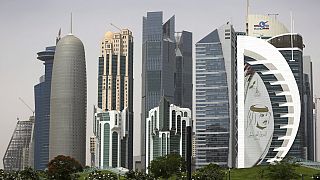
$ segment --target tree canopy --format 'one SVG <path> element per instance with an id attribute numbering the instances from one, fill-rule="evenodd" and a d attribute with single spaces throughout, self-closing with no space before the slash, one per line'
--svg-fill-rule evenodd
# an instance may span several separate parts
<path id="1" fill-rule="evenodd" d="M 104 172 L 97 170 L 94 171 L 89 174 L 87 179 L 90 180 L 98 180 L 96 179 L 103 180 L 115 180 L 117 179 L 117 175 L 115 173 L 109 172 Z"/>
<path id="2" fill-rule="evenodd" d="M 168 178 L 176 175 L 176 176 L 180 177 L 182 172 L 185 172 L 186 170 L 186 163 L 185 161 L 180 155 L 176 154 L 170 154 L 165 156 L 159 157 L 153 160 L 148 168 L 151 174 L 156 178 Z"/>
<path id="3" fill-rule="evenodd" d="M 75 173 L 84 171 L 82 166 L 78 161 L 71 157 L 70 156 L 58 155 L 58 156 L 51 160 L 48 164 L 48 173 L 49 179 L 66 180 L 71 179 L 73 178 L 72 174 Z"/>
<path id="4" fill-rule="evenodd" d="M 203 167 L 197 170 L 193 175 L 193 179 L 206 180 L 222 180 L 224 177 L 224 173 L 222 169 L 219 165 L 210 163 L 210 164 Z"/>
<path id="5" fill-rule="evenodd" d="M 286 180 L 295 179 L 299 177 L 299 174 L 296 173 L 295 170 L 299 165 L 297 163 L 291 162 L 287 159 L 285 159 L 283 160 L 274 164 L 272 164 L 268 165 L 267 172 L 267 176 L 269 179 L 276 180 Z"/>
<path id="6" fill-rule="evenodd" d="M 132 170 L 128 171 L 125 175 L 126 179 L 131 180 L 153 180 L 154 178 L 150 175 L 140 171 L 135 171 Z"/>

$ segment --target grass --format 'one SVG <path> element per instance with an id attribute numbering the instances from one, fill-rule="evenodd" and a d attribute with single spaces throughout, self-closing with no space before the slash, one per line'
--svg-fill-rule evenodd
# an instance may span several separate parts
<path id="1" fill-rule="evenodd" d="M 263 180 L 268 179 L 264 176 L 266 176 L 267 170 L 267 166 L 256 166 L 251 168 L 237 169 L 231 169 L 230 173 L 231 179 L 232 180 Z M 318 170 L 301 166 L 300 166 L 296 168 L 296 172 L 301 175 L 302 173 L 303 175 L 303 179 L 306 180 L 312 180 L 312 175 L 318 173 L 320 173 L 320 170 Z M 226 171 L 226 174 L 225 179 L 228 179 L 228 171 Z"/>

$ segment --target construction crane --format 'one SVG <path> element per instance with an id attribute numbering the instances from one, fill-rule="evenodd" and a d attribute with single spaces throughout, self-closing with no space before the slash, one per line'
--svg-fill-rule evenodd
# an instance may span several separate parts
<path id="1" fill-rule="evenodd" d="M 19 100 L 25 105 L 32 111 L 34 117 L 35 112 L 24 100 L 20 97 L 19 96 Z"/>
<path id="2" fill-rule="evenodd" d="M 111 23 L 109 24 L 114 27 L 120 31 L 122 31 L 120 28 Z"/>

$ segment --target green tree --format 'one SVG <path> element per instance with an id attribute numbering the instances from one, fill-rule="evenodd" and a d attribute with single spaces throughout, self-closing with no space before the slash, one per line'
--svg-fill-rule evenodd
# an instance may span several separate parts
<path id="1" fill-rule="evenodd" d="M 287 159 L 285 159 L 283 160 L 274 164 L 272 164 L 268 165 L 267 171 L 266 174 L 269 179 L 276 180 L 286 180 L 295 179 L 300 177 L 298 173 L 295 172 L 296 167 L 300 166 L 297 163 L 291 162 Z"/>
<path id="2" fill-rule="evenodd" d="M 91 172 L 86 179 L 91 180 L 117 180 L 117 175 L 115 173 L 109 172 L 103 172 L 98 170 L 94 170 L 96 171 Z"/>
<path id="3" fill-rule="evenodd" d="M 71 174 L 75 173 L 84 171 L 82 166 L 78 161 L 73 158 L 69 156 L 58 155 L 57 157 L 56 157 L 48 163 L 48 177 L 49 179 L 62 180 L 70 180 L 75 178 L 77 177 Z"/>
<path id="4" fill-rule="evenodd" d="M 153 160 L 148 168 L 151 174 L 156 178 L 164 178 L 166 179 L 170 177 L 175 176 L 180 177 L 182 172 L 185 172 L 186 170 L 186 163 L 185 161 L 180 155 L 176 154 L 170 154 L 165 156 L 159 157 Z"/>
<path id="5" fill-rule="evenodd" d="M 18 176 L 16 172 L 15 171 L 9 172 L 5 172 L 2 168 L 0 171 L 0 179 L 3 180 L 1 179 L 10 180 L 16 180 Z"/>
<path id="6" fill-rule="evenodd" d="M 193 179 L 198 180 L 223 180 L 224 176 L 224 173 L 221 167 L 215 164 L 211 164 L 205 166 L 197 170 L 192 176 Z"/>
<path id="7" fill-rule="evenodd" d="M 154 178 L 150 175 L 140 171 L 135 171 L 131 170 L 129 171 L 125 174 L 125 178 L 129 180 L 153 180 Z"/>
<path id="8" fill-rule="evenodd" d="M 25 180 L 38 180 L 40 179 L 38 173 L 30 167 L 27 168 L 19 172 L 19 178 Z"/>

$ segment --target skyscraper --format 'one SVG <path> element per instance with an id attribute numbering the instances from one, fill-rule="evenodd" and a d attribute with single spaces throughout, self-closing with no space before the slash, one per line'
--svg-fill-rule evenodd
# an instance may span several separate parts
<path id="1" fill-rule="evenodd" d="M 303 43 L 303 39 L 301 35 L 296 33 L 287 33 L 285 34 L 278 35 L 266 40 L 271 44 L 279 50 L 279 51 L 286 60 L 289 65 L 294 76 L 299 90 L 301 106 L 301 114 L 299 127 L 298 131 L 297 136 L 288 154 L 290 156 L 299 158 L 308 159 L 308 152 L 307 143 L 308 139 L 313 137 L 307 137 L 308 118 L 306 117 L 307 113 L 304 111 L 311 107 L 304 103 L 304 88 L 303 61 L 303 50 L 304 46 Z M 312 116 L 312 114 L 309 115 Z M 308 119 L 311 120 L 313 119 Z"/>
<path id="2" fill-rule="evenodd" d="M 127 110 L 125 109 L 121 111 L 112 110 L 108 111 L 104 111 L 97 107 L 94 114 L 94 133 L 97 140 L 98 147 L 96 151 L 97 158 L 98 162 L 96 162 L 96 166 L 102 169 L 114 168 L 121 167 L 127 167 L 127 163 L 128 159 L 126 155 L 127 151 L 127 145 L 125 139 L 128 134 L 128 129 L 126 129 L 128 121 Z"/>
<path id="3" fill-rule="evenodd" d="M 45 74 L 40 79 L 40 83 L 35 86 L 34 85 L 35 108 L 35 120 L 34 141 L 34 168 L 38 170 L 43 170 L 46 168 L 49 161 L 49 137 L 50 115 L 50 104 L 51 86 L 52 70 L 55 51 L 55 46 L 51 46 L 42 51 L 37 53 L 38 55 L 37 59 L 43 61 L 45 66 Z M 57 41 L 61 38 L 58 36 Z"/>
<path id="4" fill-rule="evenodd" d="M 50 108 L 50 121 L 49 144 L 49 160 L 50 160 L 59 155 L 66 155 L 74 158 L 83 165 L 85 165 L 86 153 L 86 107 L 87 103 L 86 72 L 85 52 L 84 47 L 80 39 L 71 34 L 63 37 L 57 44 L 54 59 L 52 74 Z"/>
<path id="5" fill-rule="evenodd" d="M 92 167 L 96 167 L 96 154 L 97 156 L 96 152 L 97 146 L 96 138 L 95 136 L 91 136 L 90 139 L 90 166 Z"/>
<path id="6" fill-rule="evenodd" d="M 176 35 L 176 50 L 175 48 L 176 54 L 176 68 L 175 77 L 174 82 L 175 80 L 174 104 L 181 107 L 192 109 L 192 95 L 193 97 L 192 90 L 193 87 L 192 82 L 192 65 L 193 67 L 192 60 L 192 33 L 187 31 L 183 31 L 181 32 L 177 32 Z"/>
<path id="7" fill-rule="evenodd" d="M 34 116 L 31 116 L 29 120 L 18 120 L 14 131 L 11 138 L 3 159 L 3 162 L 4 170 L 9 171 L 17 171 L 22 170 L 28 167 L 29 167 L 29 150 L 31 139 L 33 129 L 34 121 Z"/>
<path id="8" fill-rule="evenodd" d="M 101 54 L 99 58 L 98 87 L 98 107 L 102 109 L 102 113 L 108 114 L 108 111 L 118 111 L 119 113 L 126 110 L 126 117 L 123 119 L 127 121 L 121 123 L 127 126 L 119 126 L 120 130 L 113 133 L 119 133 L 117 138 L 121 141 L 118 145 L 122 148 L 116 148 L 122 152 L 117 154 L 121 160 L 121 163 L 111 164 L 104 162 L 100 162 L 100 167 L 105 168 L 111 165 L 116 167 L 121 166 L 132 170 L 133 162 L 133 39 L 132 32 L 127 29 L 122 29 L 120 33 L 106 32 L 101 44 Z M 104 142 L 100 142 L 103 134 L 96 133 L 98 140 L 100 150 L 102 150 Z M 101 154 L 101 156 L 107 156 L 109 154 Z M 109 129 L 109 131 L 105 133 L 112 132 Z M 109 146 L 113 146 L 112 142 Z M 120 131 L 124 133 L 120 134 Z M 103 157 L 100 158 L 102 161 Z"/>
<path id="9" fill-rule="evenodd" d="M 248 18 L 249 25 L 248 29 L 249 31 L 248 35 L 257 37 L 265 40 L 273 45 L 278 48 L 280 52 L 287 61 L 288 62 L 297 82 L 299 90 L 301 101 L 301 118 L 298 133 L 294 143 L 289 152 L 288 155 L 293 156 L 298 158 L 309 159 L 313 159 L 309 155 L 313 153 L 311 149 L 312 149 L 313 143 L 311 145 L 310 142 L 314 137 L 309 133 L 308 129 L 311 128 L 312 120 L 312 110 L 309 102 L 309 104 L 303 101 L 309 101 L 303 97 L 305 93 L 306 94 L 308 90 L 304 88 L 305 86 L 304 78 L 303 71 L 304 73 L 303 50 L 304 46 L 303 43 L 303 39 L 301 35 L 296 33 L 290 33 L 283 23 L 279 22 L 275 17 L 264 15 L 249 15 Z"/>
<path id="10" fill-rule="evenodd" d="M 303 93 L 304 105 L 304 111 L 305 113 L 304 118 L 306 121 L 306 127 L 305 125 L 306 133 L 305 139 L 307 150 L 306 149 L 307 155 L 307 159 L 315 161 L 315 132 L 315 127 L 314 122 L 315 120 L 313 116 L 313 71 L 311 57 L 309 56 L 303 56 L 303 79 L 304 83 L 303 88 L 304 95 Z"/>
<path id="11" fill-rule="evenodd" d="M 191 114 L 191 110 L 187 108 L 183 108 L 170 103 L 167 99 L 163 97 L 158 107 L 156 107 L 150 110 L 147 120 L 146 139 L 146 169 L 150 166 L 151 162 L 158 157 L 173 153 L 178 154 L 186 160 L 187 146 L 187 126 L 192 126 Z"/>
<path id="12" fill-rule="evenodd" d="M 224 166 L 233 167 L 235 163 L 234 161 L 235 151 L 234 142 L 235 135 L 233 131 L 234 122 L 236 122 L 235 89 L 236 80 L 235 75 L 236 49 L 236 36 L 232 25 L 228 23 L 213 31 L 196 43 L 196 117 L 196 166 L 201 167 L 210 163 L 215 163 Z"/>
<path id="13" fill-rule="evenodd" d="M 147 12 L 147 16 L 143 18 L 142 58 L 142 91 L 141 114 L 141 163 L 145 168 L 146 153 L 146 139 L 145 135 L 146 129 L 146 119 L 150 109 L 159 106 L 161 97 L 165 97 L 169 101 L 184 107 L 192 108 L 192 81 L 192 33 L 184 31 L 178 34 L 177 38 L 178 42 L 176 41 L 175 32 L 175 16 L 173 16 L 163 24 L 163 12 Z"/>

